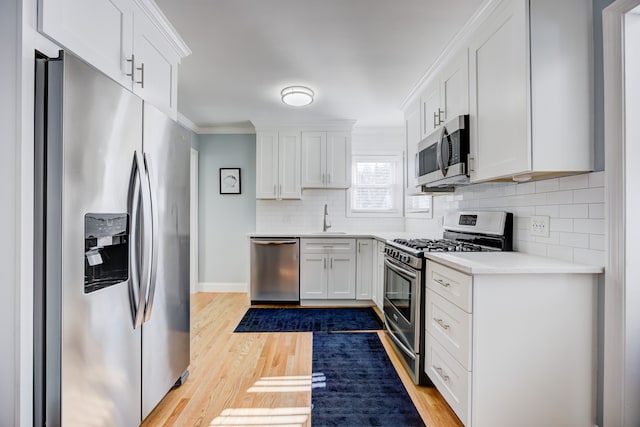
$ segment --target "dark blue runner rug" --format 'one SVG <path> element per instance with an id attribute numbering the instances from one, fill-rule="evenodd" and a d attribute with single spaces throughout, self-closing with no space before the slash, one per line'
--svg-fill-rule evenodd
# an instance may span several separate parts
<path id="1" fill-rule="evenodd" d="M 312 422 L 313 426 L 361 426 L 410 427 L 425 426 L 376 333 L 313 333 L 313 357 Z"/>
<path id="2" fill-rule="evenodd" d="M 382 330 L 382 322 L 372 307 L 359 307 L 357 308 L 249 308 L 236 328 L 233 332 L 304 332 Z"/>

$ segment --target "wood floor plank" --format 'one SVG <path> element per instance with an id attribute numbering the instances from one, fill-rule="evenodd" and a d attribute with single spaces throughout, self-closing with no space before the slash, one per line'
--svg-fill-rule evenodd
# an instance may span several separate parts
<path id="1" fill-rule="evenodd" d="M 171 426 L 205 427 L 235 423 L 285 424 L 311 426 L 312 333 L 232 333 L 250 305 L 247 295 L 239 293 L 198 293 L 191 296 L 191 355 L 190 376 L 184 385 L 170 391 L 143 423 L 144 427 Z M 462 425 L 437 391 L 432 388 L 415 386 L 381 330 L 379 335 L 383 344 L 420 414 L 428 427 L 458 427 Z"/>

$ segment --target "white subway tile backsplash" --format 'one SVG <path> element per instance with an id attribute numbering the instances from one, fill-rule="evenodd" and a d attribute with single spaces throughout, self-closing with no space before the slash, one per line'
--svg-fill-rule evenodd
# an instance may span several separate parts
<path id="1" fill-rule="evenodd" d="M 535 193 L 536 191 L 536 187 L 535 182 L 526 182 L 528 183 L 524 183 L 518 184 L 516 186 L 516 193 L 519 194 L 528 194 Z"/>
<path id="2" fill-rule="evenodd" d="M 573 232 L 573 219 L 550 218 L 550 231 L 563 232 Z"/>
<path id="3" fill-rule="evenodd" d="M 573 203 L 604 203 L 604 187 L 597 187 L 595 188 L 584 189 L 578 190 L 574 190 Z"/>
<path id="4" fill-rule="evenodd" d="M 559 205 L 559 218 L 589 218 L 589 204 L 569 204 L 567 205 Z"/>
<path id="5" fill-rule="evenodd" d="M 559 213 L 560 207 L 557 205 L 547 205 L 543 206 L 536 206 L 535 209 L 535 215 L 546 215 L 552 217 L 559 217 Z"/>
<path id="6" fill-rule="evenodd" d="M 604 235 L 590 235 L 590 243 L 589 248 L 595 250 L 604 251 L 605 249 L 605 242 Z"/>
<path id="7" fill-rule="evenodd" d="M 559 244 L 565 246 L 573 247 L 578 248 L 589 248 L 589 234 L 579 233 L 569 233 L 563 232 L 559 234 Z"/>
<path id="8" fill-rule="evenodd" d="M 586 233 L 599 235 L 604 234 L 604 220 L 600 219 L 574 219 L 574 231 L 578 233 Z"/>
<path id="9" fill-rule="evenodd" d="M 589 207 L 589 216 L 587 217 L 594 219 L 604 219 L 605 210 L 605 206 L 604 203 L 598 203 L 594 204 L 590 204 Z"/>
<path id="10" fill-rule="evenodd" d="M 560 178 L 559 182 L 559 186 L 560 190 L 569 190 L 587 188 L 589 187 L 589 174 L 582 174 L 580 175 L 576 175 L 564 177 Z"/>
<path id="11" fill-rule="evenodd" d="M 604 266 L 604 251 L 600 251 L 588 249 L 580 249 L 576 248 L 574 251 L 574 257 L 573 261 L 579 263 L 595 265 Z"/>
<path id="12" fill-rule="evenodd" d="M 600 172 L 596 172 L 589 174 L 589 186 L 592 187 L 604 187 L 605 171 L 598 171 Z"/>
<path id="13" fill-rule="evenodd" d="M 559 179 L 555 178 L 553 179 L 549 179 L 535 182 L 535 187 L 536 193 L 540 193 L 558 191 L 559 189 Z"/>
<path id="14" fill-rule="evenodd" d="M 569 204 L 574 202 L 574 192 L 571 190 L 567 190 L 563 191 L 557 191 L 546 193 L 546 204 Z"/>
<path id="15" fill-rule="evenodd" d="M 567 261 L 572 262 L 573 260 L 573 253 L 574 251 L 572 247 L 557 245 L 552 245 L 547 247 L 547 256 L 550 257 Z"/>
<path id="16" fill-rule="evenodd" d="M 548 237 L 543 237 L 537 236 L 535 237 L 535 241 L 539 243 L 544 243 L 548 245 L 557 245 L 561 243 L 560 240 L 560 236 L 564 233 L 554 232 L 550 232 Z"/>

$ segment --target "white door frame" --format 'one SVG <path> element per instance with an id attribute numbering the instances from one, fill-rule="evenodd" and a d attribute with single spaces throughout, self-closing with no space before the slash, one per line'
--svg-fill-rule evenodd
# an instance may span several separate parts
<path id="1" fill-rule="evenodd" d="M 604 104 L 605 118 L 605 180 L 606 232 L 604 327 L 604 381 L 603 410 L 604 426 L 640 426 L 640 416 L 634 408 L 640 400 L 639 378 L 637 374 L 640 364 L 640 352 L 636 350 L 640 342 L 640 335 L 637 331 L 640 324 L 640 309 L 633 307 L 629 310 L 631 288 L 627 288 L 626 279 L 627 246 L 626 241 L 627 175 L 626 160 L 625 75 L 625 15 L 640 4 L 640 0 L 617 0 L 603 11 Z"/>
<path id="2" fill-rule="evenodd" d="M 199 152 L 191 147 L 190 164 L 190 293 L 198 292 L 199 275 L 198 274 L 199 268 L 198 257 L 199 259 L 198 218 L 199 220 L 198 209 L 199 180 L 198 178 L 199 170 L 198 166 L 199 156 Z"/>

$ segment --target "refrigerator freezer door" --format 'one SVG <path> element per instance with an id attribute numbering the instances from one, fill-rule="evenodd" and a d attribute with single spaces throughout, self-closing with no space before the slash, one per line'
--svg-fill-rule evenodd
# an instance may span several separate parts
<path id="1" fill-rule="evenodd" d="M 142 333 L 143 380 L 142 399 L 142 418 L 146 417 L 186 370 L 189 364 L 190 352 L 189 272 L 190 240 L 189 184 L 190 146 L 189 133 L 154 107 L 145 102 L 143 132 L 145 160 L 151 185 L 152 204 L 155 220 L 153 237 L 157 251 L 153 262 L 155 269 L 149 293 Z"/>
<path id="2" fill-rule="evenodd" d="M 101 221 L 109 218 L 108 214 L 128 215 L 129 228 L 136 226 L 136 220 L 130 217 L 128 202 L 134 152 L 142 149 L 141 100 L 77 58 L 65 54 L 62 61 L 50 61 L 49 69 L 47 159 L 46 263 L 47 317 L 46 328 L 47 354 L 55 354 L 59 349 L 60 361 L 47 357 L 47 387 L 48 425 L 134 426 L 140 424 L 141 356 L 141 329 L 134 330 L 130 300 L 129 281 L 114 281 L 107 286 L 88 292 L 85 286 L 87 268 L 95 269 L 103 262 L 115 263 L 122 252 L 113 248 L 128 238 L 123 230 L 109 231 L 97 236 L 93 243 L 86 239 L 86 219 Z M 123 267 L 130 272 L 128 256 L 122 258 Z M 58 391 L 54 379 L 56 371 L 60 379 Z M 139 242 L 126 242 L 132 247 Z"/>

